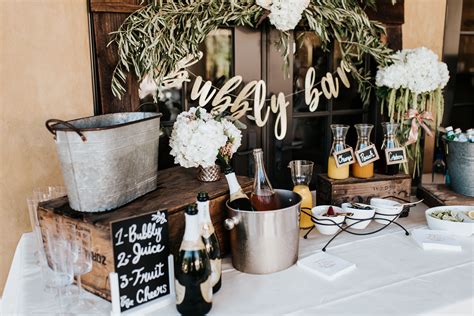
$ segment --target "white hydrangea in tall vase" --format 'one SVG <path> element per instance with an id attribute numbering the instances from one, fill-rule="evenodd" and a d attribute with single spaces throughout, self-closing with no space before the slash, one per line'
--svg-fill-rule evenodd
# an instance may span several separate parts
<path id="1" fill-rule="evenodd" d="M 376 76 L 377 94 L 381 104 L 382 112 L 388 110 L 389 120 L 400 123 L 402 134 L 399 140 L 406 145 L 409 156 L 414 158 L 413 171 L 414 176 L 420 173 L 422 153 L 420 145 L 421 137 L 420 129 L 429 136 L 440 126 L 444 110 L 444 99 L 441 91 L 449 81 L 449 72 L 446 64 L 438 60 L 438 56 L 428 48 L 421 47 L 414 49 L 407 49 L 399 51 L 392 56 L 392 63 L 388 66 L 379 69 Z M 403 167 L 408 171 L 407 164 Z"/>

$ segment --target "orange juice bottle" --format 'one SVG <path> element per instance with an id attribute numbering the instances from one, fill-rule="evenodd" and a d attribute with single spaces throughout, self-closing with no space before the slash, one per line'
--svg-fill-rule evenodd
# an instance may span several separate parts
<path id="1" fill-rule="evenodd" d="M 349 147 L 345 143 L 345 139 L 350 126 L 347 125 L 335 124 L 331 124 L 331 128 L 333 135 L 333 141 L 328 160 L 328 177 L 334 179 L 345 179 L 349 177 L 349 165 L 345 165 L 337 168 L 336 162 L 333 156 L 332 157 L 333 153 L 341 151 Z"/>
<path id="2" fill-rule="evenodd" d="M 371 145 L 370 138 L 370 134 L 373 128 L 373 124 L 356 124 L 355 127 L 357 132 L 358 138 L 356 146 L 355 151 L 359 150 Z M 374 176 L 374 166 L 373 162 L 363 166 L 359 165 L 356 161 L 352 166 L 352 173 L 354 177 L 361 178 L 370 178 Z"/>
<path id="3" fill-rule="evenodd" d="M 361 178 L 370 178 L 374 176 L 374 163 L 370 163 L 364 166 L 360 166 L 357 161 L 352 166 L 352 173 L 354 177 Z"/>
<path id="4" fill-rule="evenodd" d="M 349 177 L 349 165 L 341 166 L 342 167 L 337 167 L 335 160 L 335 159 L 331 154 L 328 159 L 328 177 L 332 178 L 333 179 L 345 179 Z"/>

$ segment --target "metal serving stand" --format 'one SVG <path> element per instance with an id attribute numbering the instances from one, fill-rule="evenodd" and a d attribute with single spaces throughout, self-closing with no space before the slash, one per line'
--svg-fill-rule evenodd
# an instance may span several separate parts
<path id="1" fill-rule="evenodd" d="M 328 226 L 338 226 L 340 229 L 325 245 L 322 249 L 322 251 L 326 251 L 327 248 L 332 241 L 343 232 L 346 232 L 353 235 L 360 236 L 375 234 L 383 230 L 392 224 L 394 224 L 401 228 L 405 233 L 406 236 L 409 236 L 410 234 L 406 228 L 402 225 L 396 222 L 400 217 L 404 217 L 408 216 L 409 208 L 413 205 L 418 203 L 422 201 L 422 200 L 414 202 L 407 201 L 398 197 L 393 196 L 383 197 L 386 198 L 393 198 L 411 204 L 406 204 L 400 213 L 391 214 L 387 214 L 376 212 L 372 217 L 368 218 L 361 219 L 357 219 L 346 216 L 346 219 L 350 219 L 356 221 L 349 225 L 346 225 L 343 223 L 338 224 L 330 218 L 326 219 L 318 219 L 312 215 L 310 208 L 301 208 L 301 212 L 311 217 L 312 222 L 319 225 Z M 366 221 L 377 220 L 375 219 L 388 222 L 381 227 L 369 232 L 357 232 L 349 228 L 359 223 Z M 315 227 L 314 225 L 313 227 L 309 228 L 303 237 L 306 240 L 308 236 Z M 394 217 L 391 219 L 389 219 L 378 217 L 380 215 Z"/>

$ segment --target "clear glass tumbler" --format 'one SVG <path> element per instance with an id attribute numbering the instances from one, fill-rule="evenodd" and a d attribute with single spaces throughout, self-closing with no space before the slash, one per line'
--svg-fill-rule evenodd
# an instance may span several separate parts
<path id="1" fill-rule="evenodd" d="M 299 194 L 302 198 L 301 208 L 306 212 L 311 213 L 313 202 L 312 195 L 309 188 L 309 184 L 311 180 L 313 171 L 314 164 L 312 161 L 304 160 L 294 160 L 289 163 L 289 167 L 291 171 L 292 180 L 294 185 L 293 191 Z M 311 217 L 301 211 L 300 216 L 300 228 L 304 229 L 313 227 L 314 223 L 312 222 Z"/>

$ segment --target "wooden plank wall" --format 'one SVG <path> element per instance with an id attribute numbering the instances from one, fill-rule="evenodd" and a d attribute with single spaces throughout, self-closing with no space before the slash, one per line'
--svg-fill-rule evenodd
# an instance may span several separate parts
<path id="1" fill-rule="evenodd" d="M 97 89 L 96 102 L 98 102 L 96 110 L 97 114 L 132 111 L 137 108 L 139 104 L 138 91 L 138 84 L 134 76 L 129 73 L 125 94 L 121 100 L 113 96 L 110 85 L 113 71 L 118 61 L 118 57 L 116 51 L 116 46 L 112 45 L 108 46 L 111 39 L 109 33 L 117 30 L 129 14 L 140 8 L 140 0 L 90 0 L 90 9 L 92 17 L 92 24 L 93 40 L 95 49 L 94 54 L 96 68 L 95 71 L 95 78 Z"/>

